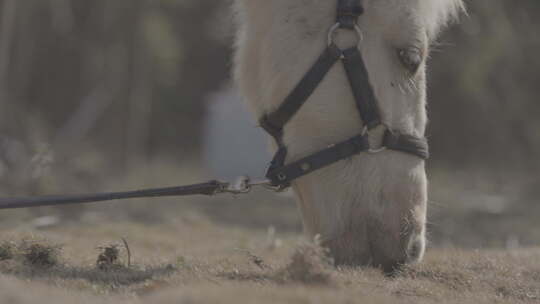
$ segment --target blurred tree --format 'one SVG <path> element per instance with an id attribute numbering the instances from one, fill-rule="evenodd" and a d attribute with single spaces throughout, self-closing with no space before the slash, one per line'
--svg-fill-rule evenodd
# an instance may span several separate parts
<path id="1" fill-rule="evenodd" d="M 430 136 L 437 164 L 444 164 L 459 168 L 470 167 L 488 168 L 491 173 L 500 172 L 503 177 L 508 179 L 508 173 L 534 175 L 540 168 L 538 156 L 540 152 L 540 104 L 538 98 L 540 91 L 538 84 L 540 77 L 540 60 L 538 56 L 540 49 L 540 36 L 538 32 L 540 25 L 540 2 L 535 0 L 520 1 L 518 6 L 513 2 L 499 0 L 497 1 L 468 1 L 469 16 L 462 18 L 462 24 L 451 31 L 442 41 L 452 41 L 451 45 L 441 44 L 438 48 L 444 50 L 433 60 L 430 88 Z"/>
<path id="2" fill-rule="evenodd" d="M 169 155 L 178 160 L 187 159 L 191 161 L 199 155 L 205 111 L 205 96 L 214 91 L 228 78 L 231 38 L 228 1 L 196 0 L 0 0 L 0 171 L 1 185 L 14 191 L 25 188 L 30 178 L 44 175 L 48 166 L 55 161 L 54 170 L 84 179 L 86 188 L 98 176 L 119 174 L 129 167 L 144 165 L 149 160 Z M 536 101 L 540 88 L 537 84 L 540 62 L 537 56 L 540 46 L 539 25 L 540 3 L 536 0 L 524 0 L 518 5 L 502 0 L 469 1 L 469 16 L 444 37 L 432 62 L 430 80 L 430 135 L 434 153 L 433 166 L 466 167 L 475 166 L 503 172 L 538 172 L 540 164 L 536 157 L 540 151 L 540 104 Z M 91 170 L 108 170 L 92 177 Z M 443 41 L 452 41 L 452 45 L 445 45 Z"/>
<path id="3" fill-rule="evenodd" d="M 183 0 L 92 0 L 0 0 L 0 159 L 2 163 L 0 174 L 5 181 L 4 185 L 22 183 L 23 189 L 35 171 L 36 161 L 57 159 L 55 169 L 62 170 L 69 161 L 94 152 L 107 157 L 101 161 L 110 172 L 144 164 L 152 157 L 167 154 L 173 155 L 178 159 L 186 158 L 191 159 L 198 154 L 204 113 L 204 100 L 206 95 L 218 88 L 227 75 L 230 43 L 216 38 L 212 26 L 224 10 L 224 3 L 218 4 L 210 0 L 187 1 Z M 35 157 L 41 153 L 49 157 Z"/>

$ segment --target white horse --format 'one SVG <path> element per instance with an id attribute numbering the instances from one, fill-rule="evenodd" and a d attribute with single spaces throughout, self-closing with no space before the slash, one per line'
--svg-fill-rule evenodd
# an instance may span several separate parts
<path id="1" fill-rule="evenodd" d="M 390 271 L 403 263 L 421 261 L 425 250 L 425 231 L 427 200 L 427 181 L 423 160 L 405 153 L 388 150 L 374 155 L 362 153 L 300 178 L 293 185 L 306 233 L 312 237 L 319 235 L 337 263 L 371 265 Z M 391 130 L 423 137 L 426 125 L 426 62 L 430 45 L 444 26 L 456 18 L 463 6 L 461 0 L 363 0 L 365 12 L 357 21 L 363 37 L 358 46 L 364 58 L 384 124 Z M 276 109 L 320 55 L 326 46 L 328 30 L 335 22 L 337 0 L 236 0 L 235 5 L 238 18 L 237 47 L 235 66 L 235 77 L 241 92 L 258 117 Z M 284 143 L 288 149 L 287 163 L 298 159 L 356 135 L 362 127 L 343 65 L 333 67 L 299 112 L 284 128 Z M 356 37 L 340 34 L 338 44 L 342 47 L 349 47 L 357 42 Z M 371 137 L 380 137 L 375 129 Z"/>

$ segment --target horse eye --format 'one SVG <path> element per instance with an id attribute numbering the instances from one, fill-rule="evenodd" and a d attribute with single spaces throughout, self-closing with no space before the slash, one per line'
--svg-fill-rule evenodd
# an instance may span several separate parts
<path id="1" fill-rule="evenodd" d="M 413 75 L 415 75 L 423 61 L 423 52 L 419 48 L 414 46 L 410 46 L 402 49 L 398 49 L 398 56 L 400 61 L 407 70 Z"/>

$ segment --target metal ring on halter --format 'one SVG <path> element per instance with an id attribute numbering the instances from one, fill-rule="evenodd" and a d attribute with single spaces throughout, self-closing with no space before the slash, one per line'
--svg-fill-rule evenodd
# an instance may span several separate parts
<path id="1" fill-rule="evenodd" d="M 370 154 L 377 154 L 387 150 L 388 149 L 386 146 L 382 146 L 378 148 L 372 148 L 370 147 L 366 152 Z M 366 134 L 369 138 L 369 133 L 370 131 L 367 125 L 366 124 L 363 128 L 361 135 L 364 136 L 366 136 Z M 387 131 L 391 132 L 389 127 L 386 124 L 382 123 L 377 126 L 383 126 L 386 130 Z"/>
<path id="2" fill-rule="evenodd" d="M 341 27 L 341 24 L 338 22 L 331 27 L 328 33 L 328 41 L 327 39 L 328 46 L 332 45 L 334 43 L 334 39 L 337 32 Z M 354 26 L 354 29 L 357 34 L 358 39 L 358 43 L 362 42 L 364 38 L 363 35 L 363 33 L 359 26 L 356 23 Z"/>

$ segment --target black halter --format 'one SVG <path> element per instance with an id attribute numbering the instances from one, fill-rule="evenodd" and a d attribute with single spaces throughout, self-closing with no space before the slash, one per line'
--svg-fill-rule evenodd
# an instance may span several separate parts
<path id="1" fill-rule="evenodd" d="M 369 80 L 369 76 L 361 54 L 357 47 L 341 50 L 333 41 L 333 34 L 337 29 L 356 30 L 361 39 L 361 33 L 357 23 L 358 18 L 365 12 L 360 0 L 338 0 L 337 23 L 330 29 L 328 46 L 320 57 L 278 108 L 274 112 L 264 115 L 260 120 L 260 124 L 277 142 L 279 149 L 270 164 L 266 176 L 271 182 L 273 186 L 284 189 L 288 187 L 292 181 L 307 174 L 362 152 L 378 152 L 388 149 L 404 152 L 426 159 L 429 157 L 428 146 L 426 138 L 419 138 L 412 135 L 394 133 L 387 128 L 382 143 L 382 148 L 374 150 L 370 147 L 368 131 L 383 124 L 381 118 L 376 97 Z M 364 130 L 358 135 L 289 164 L 285 164 L 287 149 L 283 142 L 283 128 L 295 115 L 325 77 L 328 72 L 340 60 L 342 61 L 350 84 L 357 108 L 364 125 Z"/>

